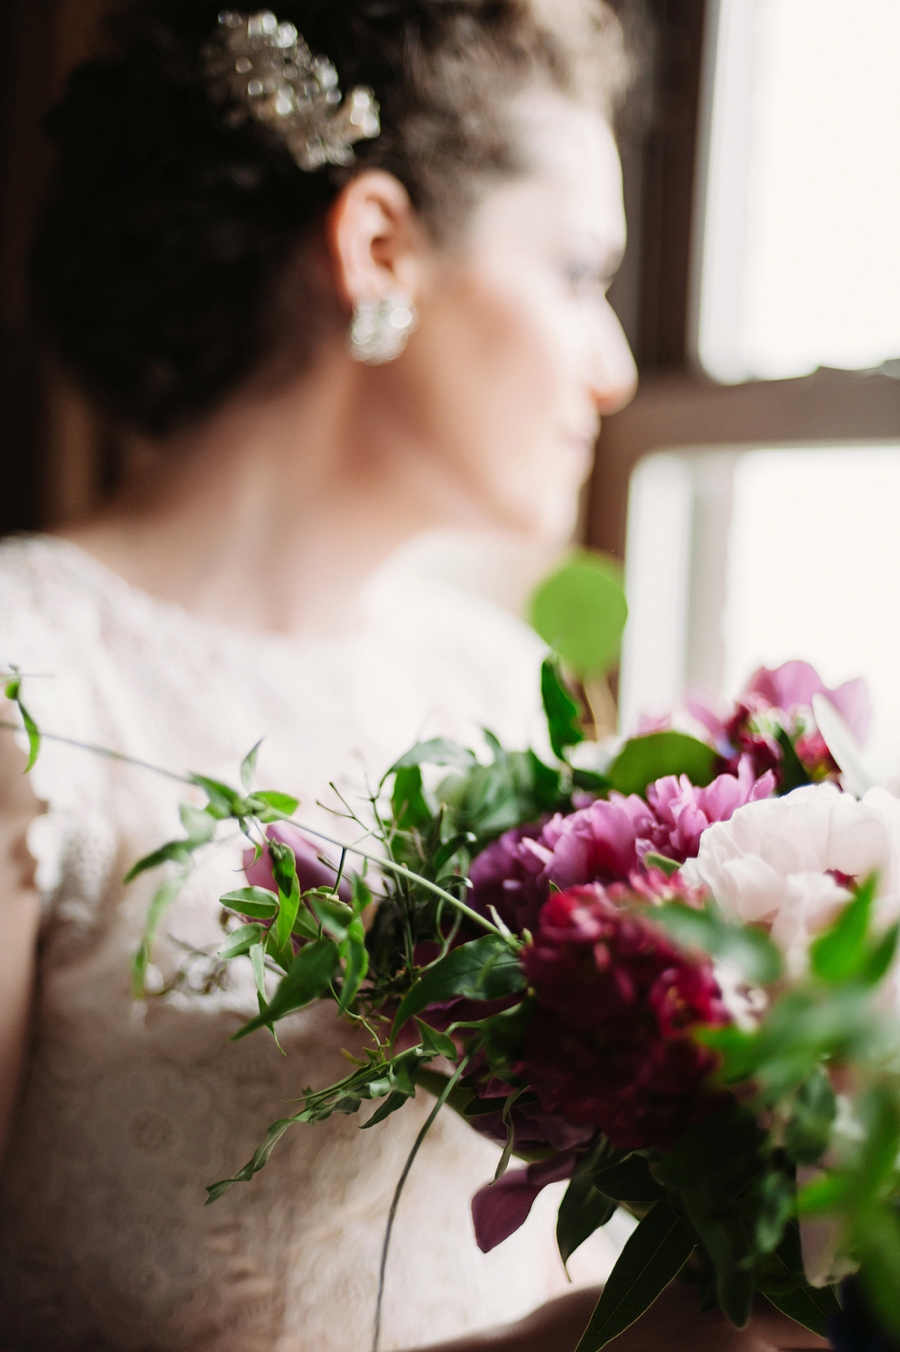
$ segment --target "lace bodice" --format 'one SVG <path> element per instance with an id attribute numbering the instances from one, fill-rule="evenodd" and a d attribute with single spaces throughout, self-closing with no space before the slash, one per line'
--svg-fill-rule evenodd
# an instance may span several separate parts
<path id="1" fill-rule="evenodd" d="M 183 788 L 159 775 L 47 741 L 32 780 L 47 809 L 27 832 L 44 906 L 33 1054 L 0 1191 L 0 1347 L 57 1352 L 360 1352 L 370 1339 L 380 1241 L 392 1190 L 430 1101 L 424 1095 L 385 1125 L 363 1133 L 352 1116 L 289 1132 L 260 1176 L 205 1209 L 203 1187 L 243 1165 L 287 1100 L 343 1074 L 353 1035 L 324 1004 L 291 1019 L 283 1058 L 265 1033 L 233 1045 L 227 1039 L 254 1005 L 249 979 L 207 996 L 185 987 L 141 1007 L 132 1001 L 129 970 L 154 882 L 144 879 L 126 889 L 120 880 L 133 860 L 177 832 Z M 27 698 L 44 729 L 105 746 L 177 772 L 192 770 L 235 781 L 241 757 L 262 736 L 258 783 L 298 794 L 307 819 L 336 823 L 317 804 L 334 778 L 352 796 L 419 736 L 445 734 L 472 743 L 485 723 L 511 745 L 526 743 L 537 729 L 539 642 L 518 620 L 487 601 L 439 583 L 408 559 L 392 563 L 366 588 L 361 626 L 346 638 L 302 643 L 210 625 L 131 588 L 70 543 L 35 537 L 0 544 L 0 661 L 27 672 Z M 521 1316 L 558 1286 L 550 1223 L 536 1221 L 487 1257 L 475 1248 L 467 1200 L 494 1170 L 495 1149 L 447 1113 L 425 1143 L 401 1206 L 387 1283 L 385 1348 L 416 1346 Z M 217 897 L 236 882 L 239 840 L 203 862 L 170 913 L 156 959 L 162 982 L 182 968 L 187 950 L 220 946 Z"/>

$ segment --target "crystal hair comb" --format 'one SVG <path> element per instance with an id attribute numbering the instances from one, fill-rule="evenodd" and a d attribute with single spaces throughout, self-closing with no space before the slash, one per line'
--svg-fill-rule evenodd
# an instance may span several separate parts
<path id="1" fill-rule="evenodd" d="M 210 95 L 217 102 L 233 104 L 228 120 L 232 126 L 243 125 L 250 118 L 271 129 L 283 141 L 300 169 L 309 173 L 327 164 L 344 166 L 354 163 L 353 143 L 380 135 L 379 106 L 371 89 L 359 85 L 343 98 L 336 69 L 325 56 L 314 56 L 294 24 L 280 22 L 272 12 L 264 11 L 250 16 L 225 9 L 219 16 L 217 30 L 203 52 L 204 70 Z"/>

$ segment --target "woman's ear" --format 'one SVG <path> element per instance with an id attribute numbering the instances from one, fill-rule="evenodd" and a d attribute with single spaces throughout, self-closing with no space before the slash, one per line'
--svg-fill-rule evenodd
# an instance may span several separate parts
<path id="1" fill-rule="evenodd" d="M 405 187 L 395 176 L 380 170 L 366 170 L 351 180 L 332 206 L 327 217 L 326 238 L 338 292 L 350 310 L 359 300 L 384 298 L 400 290 L 415 300 L 421 285 L 426 239 Z"/>

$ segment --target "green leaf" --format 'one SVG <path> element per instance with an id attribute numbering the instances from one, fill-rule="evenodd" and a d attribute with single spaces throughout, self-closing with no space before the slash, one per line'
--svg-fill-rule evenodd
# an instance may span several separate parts
<path id="1" fill-rule="evenodd" d="M 21 679 L 17 676 L 7 683 L 5 692 L 7 699 L 16 704 L 28 739 L 29 747 L 29 757 L 24 773 L 29 773 L 33 768 L 41 751 L 41 735 L 36 722 L 23 702 L 21 695 Z"/>
<path id="2" fill-rule="evenodd" d="M 276 923 L 275 932 L 279 948 L 286 949 L 289 944 L 294 925 L 298 917 L 301 899 L 296 870 L 296 858 L 292 848 L 280 841 L 269 840 L 268 847 L 273 876 L 279 891 L 280 907 Z"/>
<path id="3" fill-rule="evenodd" d="M 353 873 L 350 878 L 352 902 L 354 911 L 358 914 L 362 914 L 372 903 L 374 899 L 372 892 L 365 881 L 359 874 Z"/>
<path id="4" fill-rule="evenodd" d="M 364 927 L 359 919 L 354 918 L 347 930 L 345 971 L 339 1004 L 339 1015 L 345 1014 L 356 997 L 368 972 L 369 966 L 369 955 L 366 947 Z"/>
<path id="5" fill-rule="evenodd" d="M 663 1197 L 664 1190 L 651 1174 L 647 1161 L 641 1156 L 633 1155 L 626 1159 L 598 1169 L 593 1176 L 594 1186 L 617 1202 L 644 1204 L 655 1202 Z"/>
<path id="6" fill-rule="evenodd" d="M 716 750 L 697 739 L 676 731 L 663 731 L 636 738 L 626 743 L 607 772 L 614 789 L 624 795 L 636 794 L 644 796 L 648 785 L 663 777 L 685 774 L 694 786 L 707 786 L 715 777 L 719 759 Z"/>
<path id="7" fill-rule="evenodd" d="M 423 825 L 431 820 L 433 813 L 424 795 L 421 770 L 418 766 L 402 767 L 396 772 L 392 800 L 392 806 L 395 823 L 400 830 L 409 830 Z"/>
<path id="8" fill-rule="evenodd" d="M 347 938 L 349 928 L 355 919 L 353 909 L 337 897 L 315 890 L 304 894 L 304 901 L 327 933 L 340 942 Z"/>
<path id="9" fill-rule="evenodd" d="M 567 749 L 583 742 L 586 738 L 581 726 L 583 711 L 564 684 L 556 662 L 548 657 L 542 665 L 541 687 L 543 704 L 547 719 L 549 736 L 553 753 L 562 760 Z"/>
<path id="10" fill-rule="evenodd" d="M 300 1115 L 278 1121 L 269 1127 L 264 1141 L 247 1165 L 231 1178 L 221 1181 L 206 1188 L 207 1197 L 206 1206 L 218 1200 L 236 1183 L 250 1181 L 255 1173 L 264 1167 L 275 1146 L 288 1129 L 302 1119 Z"/>
<path id="11" fill-rule="evenodd" d="M 136 863 L 125 876 L 124 883 L 129 884 L 142 874 L 155 869 L 167 862 L 174 862 L 183 866 L 190 862 L 191 847 L 188 841 L 182 840 L 177 840 L 168 843 Z"/>
<path id="12" fill-rule="evenodd" d="M 279 902 L 277 895 L 269 890 L 255 886 L 236 890 L 223 895 L 219 900 L 222 905 L 240 914 L 259 919 L 265 919 L 273 917 L 278 912 Z"/>
<path id="13" fill-rule="evenodd" d="M 682 946 L 699 948 L 712 956 L 728 960 L 735 964 L 749 981 L 763 985 L 771 984 L 782 975 L 783 962 L 780 952 L 764 932 L 753 926 L 730 924 L 712 904 L 700 910 L 675 901 L 654 909 L 652 920 L 662 925 Z"/>
<path id="14" fill-rule="evenodd" d="M 209 800 L 208 808 L 213 816 L 223 820 L 233 817 L 240 817 L 246 815 L 246 804 L 239 794 L 228 785 L 201 775 L 194 774 L 190 777 L 192 782 L 202 789 L 206 793 Z"/>
<path id="15" fill-rule="evenodd" d="M 854 896 L 845 906 L 835 923 L 815 940 L 810 949 L 811 966 L 815 975 L 825 982 L 834 983 L 846 981 L 856 976 L 864 966 L 868 951 L 867 941 L 872 907 L 875 895 L 876 879 L 873 874 L 856 892 Z"/>
<path id="16" fill-rule="evenodd" d="M 141 1000 L 145 997 L 146 972 L 150 962 L 153 947 L 163 918 L 182 889 L 186 880 L 185 875 L 181 874 L 164 882 L 157 890 L 150 904 L 143 938 L 139 948 L 132 958 L 131 967 L 133 990 L 136 999 Z"/>
<path id="17" fill-rule="evenodd" d="M 266 1004 L 265 977 L 265 947 L 261 942 L 251 947 L 249 955 L 258 993 L 262 1005 Z"/>
<path id="18" fill-rule="evenodd" d="M 337 969 L 339 960 L 339 948 L 333 941 L 326 939 L 313 942 L 303 948 L 294 960 L 290 969 L 280 983 L 271 1001 L 257 1017 L 251 1020 L 235 1034 L 231 1040 L 235 1041 L 306 1006 L 319 997 L 327 990 Z"/>
<path id="19" fill-rule="evenodd" d="M 592 1176 L 596 1151 L 592 1151 L 579 1161 L 559 1208 L 557 1219 L 556 1235 L 558 1247 L 564 1266 L 575 1251 L 599 1228 L 607 1223 L 616 1210 L 616 1203 L 597 1189 L 594 1185 Z"/>
<path id="20" fill-rule="evenodd" d="M 766 1299 L 781 1312 L 799 1324 L 821 1337 L 826 1337 L 828 1323 L 832 1316 L 840 1312 L 840 1307 L 833 1287 L 813 1288 L 807 1285 L 784 1293 L 765 1292 Z"/>
<path id="21" fill-rule="evenodd" d="M 293 816 L 299 806 L 299 800 L 287 794 L 275 791 L 263 791 L 254 793 L 253 797 L 261 801 L 278 813 L 287 816 Z"/>
<path id="22" fill-rule="evenodd" d="M 780 727 L 776 738 L 782 750 L 782 758 L 777 792 L 779 796 L 783 796 L 797 788 L 808 785 L 812 782 L 807 772 L 800 761 L 791 738 L 784 729 Z"/>
<path id="23" fill-rule="evenodd" d="M 531 623 L 550 648 L 559 655 L 569 668 L 581 678 L 607 673 L 616 663 L 628 612 L 622 585 L 622 566 L 611 557 L 588 551 L 580 551 L 539 586 L 532 597 L 530 609 Z"/>
<path id="24" fill-rule="evenodd" d="M 889 928 L 872 949 L 861 966 L 858 977 L 866 986 L 875 986 L 881 981 L 892 967 L 900 939 L 900 924 L 895 924 Z"/>
<path id="25" fill-rule="evenodd" d="M 689 1226 L 665 1199 L 656 1203 L 629 1238 L 607 1282 L 587 1329 L 578 1344 L 577 1352 L 597 1352 L 634 1323 L 655 1301 L 666 1287 L 679 1273 L 695 1247 L 696 1238 Z"/>
<path id="26" fill-rule="evenodd" d="M 650 850 L 644 857 L 644 864 L 649 869 L 657 869 L 663 872 L 667 878 L 672 876 L 681 866 L 679 862 Z"/>
<path id="27" fill-rule="evenodd" d="M 258 754 L 264 739 L 260 739 L 243 760 L 240 773 L 242 785 L 247 794 L 251 791 L 256 769 Z"/>
<path id="28" fill-rule="evenodd" d="M 461 769 L 470 769 L 477 765 L 477 759 L 472 751 L 465 748 L 454 742 L 444 739 L 435 739 L 425 743 L 418 743 L 392 766 L 389 775 L 403 769 L 417 767 L 426 764 L 457 767 Z"/>
<path id="29" fill-rule="evenodd" d="M 219 953 L 219 957 L 224 960 L 229 960 L 249 954 L 251 948 L 260 945 L 261 937 L 264 933 L 264 927 L 258 924 L 250 924 L 236 929 L 229 934 L 227 943 Z"/>
<path id="30" fill-rule="evenodd" d="M 476 843 L 477 838 L 471 831 L 465 831 L 456 834 L 438 849 L 431 862 L 435 875 L 439 875 L 441 872 L 460 851 Z"/>
<path id="31" fill-rule="evenodd" d="M 430 1006 L 456 997 L 485 1000 L 499 999 L 523 989 L 527 983 L 516 954 L 502 937 L 488 934 L 477 940 L 455 948 L 425 971 L 403 999 L 394 1021 L 393 1036 L 397 1035 L 408 1019 Z"/>
<path id="32" fill-rule="evenodd" d="M 819 1161 L 829 1145 L 832 1125 L 837 1111 L 836 1097 L 826 1074 L 819 1068 L 799 1087 L 794 1099 L 791 1116 L 785 1131 L 784 1148 L 794 1163 L 812 1165 Z"/>
<path id="33" fill-rule="evenodd" d="M 420 1032 L 423 1050 L 430 1056 L 443 1056 L 452 1061 L 457 1061 L 459 1053 L 451 1037 L 445 1033 L 436 1030 L 426 1023 L 416 1018 L 416 1023 Z"/>
<path id="34" fill-rule="evenodd" d="M 393 1091 L 384 1101 L 376 1111 L 360 1128 L 364 1130 L 379 1124 L 410 1101 L 410 1095 L 399 1091 Z"/>
<path id="35" fill-rule="evenodd" d="M 182 804 L 179 810 L 180 819 L 187 834 L 187 847 L 193 849 L 212 840 L 216 831 L 216 820 L 206 812 L 187 804 Z"/>

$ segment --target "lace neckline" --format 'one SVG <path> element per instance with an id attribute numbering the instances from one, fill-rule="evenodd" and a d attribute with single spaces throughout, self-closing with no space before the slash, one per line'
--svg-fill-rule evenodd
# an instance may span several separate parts
<path id="1" fill-rule="evenodd" d="M 189 640 L 204 639 L 222 647 L 257 650 L 261 647 L 287 654 L 304 654 L 338 650 L 360 638 L 371 625 L 371 608 L 367 603 L 382 570 L 372 574 L 360 591 L 362 618 L 354 627 L 330 636 L 313 634 L 298 636 L 275 630 L 253 629 L 214 620 L 194 613 L 180 602 L 159 596 L 129 581 L 82 546 L 64 536 L 37 533 L 19 538 L 32 550 L 37 550 L 82 582 L 94 593 L 108 599 L 120 611 L 138 617 L 149 626 L 173 629 Z"/>

